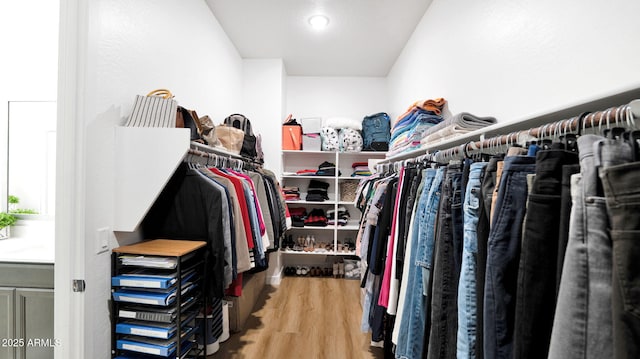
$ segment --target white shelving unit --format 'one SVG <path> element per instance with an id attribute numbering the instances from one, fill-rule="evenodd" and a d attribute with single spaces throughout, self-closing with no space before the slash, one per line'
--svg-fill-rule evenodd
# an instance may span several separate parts
<path id="1" fill-rule="evenodd" d="M 350 242 L 355 243 L 360 221 L 360 212 L 352 201 L 343 200 L 340 195 L 340 183 L 347 181 L 358 181 L 363 177 L 350 177 L 353 172 L 352 164 L 356 162 L 367 162 L 371 159 L 384 160 L 385 152 L 338 152 L 316 151 L 295 151 L 283 150 L 282 154 L 283 174 L 281 178 L 282 187 L 299 187 L 301 200 L 295 201 L 287 201 L 288 208 L 303 207 L 309 212 L 315 208 L 322 208 L 325 212 L 331 209 L 337 212 L 339 207 L 345 207 L 350 215 L 350 219 L 346 226 L 330 225 L 323 227 L 308 226 L 300 227 L 293 227 L 286 233 L 293 236 L 294 241 L 300 236 L 313 235 L 316 240 L 316 247 L 321 243 L 329 244 L 332 249 L 328 250 L 318 250 L 311 252 L 287 250 L 283 248 L 280 252 L 288 257 L 284 260 L 288 264 L 303 264 L 311 256 L 348 256 L 355 255 L 355 251 L 339 251 L 338 245 Z M 318 180 L 329 184 L 328 195 L 329 199 L 322 202 L 306 201 L 307 189 L 311 180 Z M 319 165 L 326 161 L 336 165 L 336 171 L 335 176 L 295 175 L 297 171 L 308 169 L 317 170 Z"/>

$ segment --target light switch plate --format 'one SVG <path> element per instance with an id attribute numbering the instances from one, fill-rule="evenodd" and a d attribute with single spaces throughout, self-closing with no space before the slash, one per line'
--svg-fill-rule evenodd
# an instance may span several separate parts
<path id="1" fill-rule="evenodd" d="M 95 246 L 96 246 L 96 254 L 99 254 L 105 252 L 109 250 L 108 237 L 109 239 L 109 227 L 103 227 L 97 229 Z"/>

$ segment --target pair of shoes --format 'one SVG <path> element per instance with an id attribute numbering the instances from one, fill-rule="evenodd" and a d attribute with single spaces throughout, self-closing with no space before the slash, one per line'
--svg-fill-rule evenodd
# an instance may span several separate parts
<path id="1" fill-rule="evenodd" d="M 334 262 L 333 267 L 333 277 L 336 278 L 344 278 L 345 272 L 344 262 L 342 260 L 338 262 Z"/>
<path id="2" fill-rule="evenodd" d="M 307 235 L 305 240 L 304 243 L 304 251 L 307 252 L 313 252 L 315 248 L 315 237 L 310 235 Z"/>
<path id="3" fill-rule="evenodd" d="M 309 272 L 309 268 L 305 266 L 298 266 L 296 269 L 296 275 L 301 276 L 306 276 Z"/>
<path id="4" fill-rule="evenodd" d="M 296 268 L 292 267 L 285 267 L 284 271 L 284 275 L 287 276 L 292 276 L 296 275 Z"/>
<path id="5" fill-rule="evenodd" d="M 332 276 L 332 269 L 328 267 L 325 267 L 323 272 L 323 276 L 328 277 Z"/>
<path id="6" fill-rule="evenodd" d="M 319 267 L 312 267 L 311 271 L 310 272 L 311 276 L 318 277 L 322 276 L 323 274 L 323 272 L 321 268 Z"/>

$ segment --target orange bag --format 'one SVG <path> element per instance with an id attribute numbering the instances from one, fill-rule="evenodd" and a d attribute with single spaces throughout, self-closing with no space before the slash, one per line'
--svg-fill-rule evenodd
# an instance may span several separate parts
<path id="1" fill-rule="evenodd" d="M 293 119 L 283 124 L 282 129 L 282 150 L 302 150 L 302 126 L 297 123 L 295 119 Z"/>

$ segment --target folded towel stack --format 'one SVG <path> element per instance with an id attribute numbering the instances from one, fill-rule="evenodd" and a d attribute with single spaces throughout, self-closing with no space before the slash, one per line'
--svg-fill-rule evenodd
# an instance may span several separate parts
<path id="1" fill-rule="evenodd" d="M 462 134 L 486 127 L 496 123 L 498 121 L 493 117 L 479 117 L 469 113 L 463 112 L 456 115 L 432 127 L 425 131 L 421 140 L 421 144 L 423 145 L 440 141 Z"/>
<path id="2" fill-rule="evenodd" d="M 404 114 L 398 117 L 391 130 L 390 148 L 388 154 L 392 156 L 403 152 L 410 151 L 420 146 L 423 135 L 428 129 L 442 122 L 444 118 L 441 116 L 443 108 L 446 104 L 446 100 L 442 98 L 438 98 L 434 100 L 427 100 L 414 103 Z"/>

